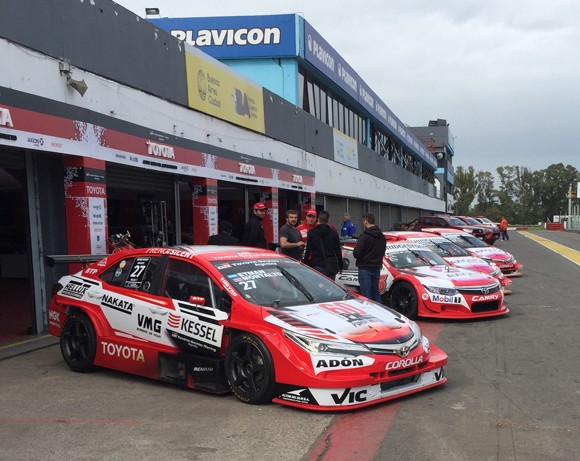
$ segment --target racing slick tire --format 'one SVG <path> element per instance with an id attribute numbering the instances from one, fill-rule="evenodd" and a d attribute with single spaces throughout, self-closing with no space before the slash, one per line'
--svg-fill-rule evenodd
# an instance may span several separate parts
<path id="1" fill-rule="evenodd" d="M 60 347 L 62 355 L 66 363 L 73 371 L 84 373 L 89 372 L 95 369 L 94 362 L 96 351 L 96 336 L 94 328 L 89 318 L 83 313 L 76 313 L 68 316 L 64 324 L 60 337 Z"/>
<path id="2" fill-rule="evenodd" d="M 243 333 L 233 337 L 225 355 L 225 372 L 227 380 L 234 395 L 242 402 L 252 404 L 259 404 L 271 401 L 274 396 L 275 384 L 274 364 L 270 353 L 262 341 L 253 334 Z"/>
<path id="3" fill-rule="evenodd" d="M 406 282 L 400 282 L 393 287 L 390 296 L 390 307 L 410 319 L 416 319 L 418 315 L 418 301 L 417 294 L 412 285 Z"/>

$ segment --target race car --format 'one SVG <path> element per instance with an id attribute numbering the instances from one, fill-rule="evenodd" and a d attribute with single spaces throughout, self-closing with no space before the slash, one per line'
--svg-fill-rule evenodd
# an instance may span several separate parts
<path id="1" fill-rule="evenodd" d="M 495 278 L 500 282 L 504 295 L 508 295 L 512 292 L 510 288 L 512 281 L 503 274 L 497 265 L 474 256 L 444 237 L 425 232 L 401 231 L 399 232 L 388 232 L 384 233 L 388 241 L 393 241 L 404 240 L 423 245 L 440 255 L 447 263 L 454 266 L 487 274 Z"/>
<path id="2" fill-rule="evenodd" d="M 411 319 L 422 317 L 453 319 L 479 318 L 506 315 L 509 311 L 504 301 L 504 296 L 499 283 L 495 278 L 485 274 L 451 266 L 432 250 L 412 242 L 400 241 L 387 243 L 384 261 L 386 277 L 386 290 L 382 296 L 383 303 Z M 355 290 L 358 289 L 358 275 L 353 254 L 354 244 L 343 244 L 343 273 L 337 276 L 337 282 Z"/>
<path id="3" fill-rule="evenodd" d="M 523 275 L 522 271 L 523 265 L 516 260 L 511 254 L 494 246 L 488 245 L 468 233 L 451 229 L 433 228 L 426 228 L 422 231 L 442 236 L 469 252 L 469 253 L 486 261 L 497 265 L 505 276 L 510 277 L 518 277 Z"/>
<path id="4" fill-rule="evenodd" d="M 56 286 L 48 311 L 50 333 L 59 338 L 63 359 L 74 372 L 88 372 L 97 367 L 110 368 L 195 389 L 218 393 L 232 392 L 243 403 L 260 404 L 272 401 L 282 404 L 312 410 L 351 410 L 411 394 L 444 384 L 447 355 L 423 336 L 417 324 L 391 309 L 357 296 L 302 263 L 273 251 L 244 247 L 206 246 L 183 246 L 171 248 L 144 248 L 112 254 L 77 273 L 63 277 Z"/>

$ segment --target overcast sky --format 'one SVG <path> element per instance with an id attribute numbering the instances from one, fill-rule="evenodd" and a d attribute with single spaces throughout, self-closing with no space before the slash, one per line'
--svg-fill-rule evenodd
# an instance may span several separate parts
<path id="1" fill-rule="evenodd" d="M 306 0 L 279 2 L 268 0 L 117 0 L 120 4 L 144 18 L 146 7 L 159 7 L 161 17 L 195 17 L 300 13 L 337 51 L 403 122 L 410 126 L 427 126 L 429 119 L 446 118 L 455 137 L 455 165 L 494 172 L 498 166 L 517 165 L 537 170 L 559 162 L 580 168 L 580 2 L 576 0 L 447 0 L 440 2 L 429 0 L 368 0 L 364 2 L 337 0 Z"/>

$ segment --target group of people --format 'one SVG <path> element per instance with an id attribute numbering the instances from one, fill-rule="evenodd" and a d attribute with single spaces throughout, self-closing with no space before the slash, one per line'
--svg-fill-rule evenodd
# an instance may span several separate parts
<path id="1" fill-rule="evenodd" d="M 337 230 L 330 222 L 330 213 L 324 209 L 318 213 L 313 208 L 306 212 L 304 222 L 298 224 L 300 214 L 295 210 L 287 210 L 286 215 L 286 222 L 279 230 L 279 247 L 281 253 L 303 262 L 333 280 L 337 274 L 343 272 L 343 262 L 341 246 L 341 238 L 353 238 L 356 234 L 356 227 L 352 222 L 348 214 L 343 215 L 340 238 Z M 380 303 L 379 278 L 386 247 L 386 240 L 381 230 L 376 224 L 374 213 L 368 213 L 363 216 L 362 223 L 365 230 L 359 235 L 353 253 L 358 269 L 361 294 Z M 266 205 L 260 201 L 253 205 L 251 216 L 245 226 L 241 244 L 261 248 L 268 248 L 267 242 L 262 222 L 267 211 Z M 209 238 L 208 245 L 236 245 L 241 243 L 231 235 L 233 225 L 223 220 L 220 224 L 220 233 Z"/>

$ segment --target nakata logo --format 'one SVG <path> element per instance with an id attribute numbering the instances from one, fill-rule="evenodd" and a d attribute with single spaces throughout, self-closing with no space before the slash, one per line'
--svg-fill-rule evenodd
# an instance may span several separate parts
<path id="1" fill-rule="evenodd" d="M 422 355 L 417 357 L 409 358 L 388 363 L 386 366 L 386 370 L 395 370 L 408 367 L 419 364 L 423 362 L 424 358 Z"/>
<path id="2" fill-rule="evenodd" d="M 133 303 L 116 298 L 105 294 L 102 299 L 101 304 L 106 307 L 122 312 L 126 314 L 132 314 L 133 308 Z"/>
<path id="3" fill-rule="evenodd" d="M 225 45 L 229 46 L 236 45 L 240 46 L 253 45 L 275 45 L 280 44 L 281 36 L 281 30 L 277 27 L 259 28 L 217 29 L 204 29 L 196 31 L 194 30 L 182 30 L 174 29 L 170 33 L 177 38 L 197 47 L 212 46 L 221 46 Z"/>
<path id="4" fill-rule="evenodd" d="M 292 181 L 295 183 L 303 184 L 303 176 L 299 175 L 293 175 Z"/>
<path id="5" fill-rule="evenodd" d="M 239 163 L 239 169 L 240 173 L 256 175 L 256 170 L 254 165 L 245 164 L 243 163 Z"/>
<path id="6" fill-rule="evenodd" d="M 131 360 L 141 362 L 145 362 L 143 350 L 132 347 L 119 345 L 106 342 L 102 342 L 102 354 L 118 358 L 122 358 L 126 360 Z"/>
<path id="7" fill-rule="evenodd" d="M 499 298 L 499 294 L 497 293 L 489 295 L 481 296 L 478 295 L 474 296 L 473 296 L 472 300 L 475 302 L 480 301 L 491 301 L 496 300 Z"/>
<path id="8" fill-rule="evenodd" d="M 154 156 L 167 158 L 170 159 L 175 159 L 175 155 L 173 147 L 159 144 L 153 142 L 147 141 L 147 153 Z"/>

